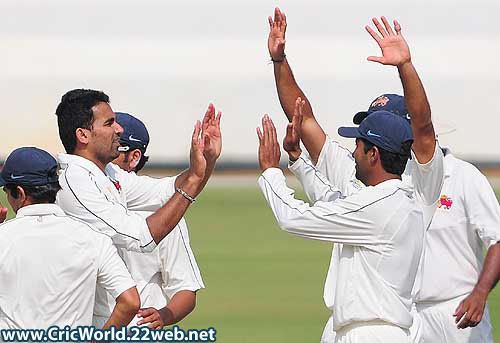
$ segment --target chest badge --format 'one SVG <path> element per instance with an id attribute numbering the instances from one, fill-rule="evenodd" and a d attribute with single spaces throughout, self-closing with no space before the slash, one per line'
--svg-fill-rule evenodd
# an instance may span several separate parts
<path id="1" fill-rule="evenodd" d="M 439 202 L 438 207 L 443 209 L 450 210 L 453 203 L 453 202 L 451 198 L 445 195 L 442 195 L 439 200 Z"/>
<path id="2" fill-rule="evenodd" d="M 116 181 L 112 180 L 111 181 L 119 193 L 120 191 L 121 193 L 121 186 L 119 182 L 120 181 Z"/>

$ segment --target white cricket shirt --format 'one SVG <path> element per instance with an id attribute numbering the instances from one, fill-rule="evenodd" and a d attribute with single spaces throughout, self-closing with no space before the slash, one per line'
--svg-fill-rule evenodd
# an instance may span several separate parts
<path id="1" fill-rule="evenodd" d="M 169 177 L 158 179 L 146 176 L 138 176 L 134 173 L 128 173 L 112 163 L 107 164 L 104 173 L 91 161 L 77 155 L 65 154 L 59 154 L 58 159 L 61 169 L 59 181 L 62 188 L 57 195 L 57 204 L 68 214 L 74 216 L 86 222 L 112 238 L 114 244 L 118 247 L 136 251 L 152 251 L 156 245 L 151 235 L 145 219 L 133 211 L 154 211 L 163 205 L 167 200 L 167 194 L 171 194 L 175 187 L 175 177 Z"/>
<path id="2" fill-rule="evenodd" d="M 339 189 L 329 184 L 324 177 L 318 177 L 319 172 L 310 164 L 306 164 L 311 170 L 303 174 L 311 178 L 310 182 L 324 189 L 315 193 L 325 195 L 324 199 L 316 201 L 313 206 L 293 198 L 293 191 L 286 186 L 284 176 L 280 169 L 272 168 L 265 171 L 259 179 L 259 184 L 282 229 L 304 237 L 342 244 L 337 274 L 333 306 L 334 315 L 333 328 L 337 330 L 351 323 L 374 320 L 382 320 L 407 329 L 412 325 L 411 306 L 411 292 L 413 287 L 422 250 L 424 232 L 432 217 L 435 207 L 424 195 L 400 180 L 389 180 L 372 187 L 364 187 L 352 195 L 345 197 Z M 441 151 L 437 147 L 435 157 L 425 165 L 416 164 L 413 174 L 416 181 L 430 183 L 440 188 L 442 184 L 443 171 Z M 305 185 L 308 181 L 301 180 Z"/>
<path id="3" fill-rule="evenodd" d="M 453 156 L 447 149 L 444 158 L 445 173 L 444 184 L 436 212 L 425 238 L 425 253 L 421 270 L 422 276 L 421 284 L 416 294 L 416 302 L 439 302 L 454 298 L 471 292 L 478 280 L 483 266 L 483 249 L 488 247 L 500 241 L 500 208 L 496 197 L 485 176 L 475 167 L 471 164 Z"/>
<path id="4" fill-rule="evenodd" d="M 37 204 L 21 208 L 17 213 L 17 217 L 0 225 L 0 329 L 45 329 L 53 325 L 61 327 L 68 325 L 72 327 L 83 325 L 91 325 L 96 285 L 100 285 L 116 298 L 123 292 L 135 286 L 135 284 L 112 243 L 111 239 L 80 220 L 67 216 L 56 204 Z"/>
<path id="5" fill-rule="evenodd" d="M 328 183 L 341 190 L 343 194 L 347 196 L 357 192 L 366 186 L 355 178 L 355 162 L 351 152 L 334 140 L 327 136 L 323 147 L 320 153 L 317 164 L 314 168 L 325 177 Z M 431 177 L 433 181 L 429 182 L 428 177 L 422 178 L 420 173 L 413 174 L 417 164 L 415 157 L 412 152 L 412 158 L 408 162 L 405 170 L 402 176 L 402 180 L 406 187 L 417 192 L 424 203 L 431 204 L 435 202 L 439 199 L 442 182 L 439 178 L 438 174 L 443 175 L 443 170 L 434 170 L 435 177 Z M 330 264 L 327 274 L 324 290 L 324 300 L 327 307 L 333 311 L 334 298 L 336 283 L 339 258 L 342 248 L 342 244 L 335 244 L 333 248 Z M 300 179 L 301 177 L 300 164 L 296 166 L 294 164 L 290 170 Z M 308 195 L 314 196 L 314 187 L 305 185 L 302 183 Z M 420 273 L 417 276 L 416 283 L 420 283 L 419 279 Z M 314 197 L 309 199 L 320 199 L 322 198 Z M 436 151 L 439 149 L 436 143 Z M 442 154 L 440 153 L 440 159 L 442 159 Z"/>
<path id="6" fill-rule="evenodd" d="M 176 227 L 161 241 L 153 252 L 147 253 L 141 253 L 119 249 L 120 254 L 137 285 L 141 301 L 141 308 L 152 307 L 159 309 L 164 308 L 176 293 L 183 290 L 196 291 L 205 287 L 190 244 L 187 226 L 183 217 Z M 102 327 L 112 311 L 114 304 L 113 298 L 108 294 L 103 296 L 104 302 L 99 304 L 97 298 L 93 322 L 98 327 Z M 139 320 L 137 315 L 128 326 L 135 326 Z M 97 297 L 101 297 L 104 291 L 99 288 Z M 139 213 L 146 218 L 150 213 Z"/>

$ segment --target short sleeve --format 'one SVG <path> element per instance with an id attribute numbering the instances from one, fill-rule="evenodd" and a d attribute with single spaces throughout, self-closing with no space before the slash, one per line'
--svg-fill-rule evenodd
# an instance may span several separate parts
<path id="1" fill-rule="evenodd" d="M 200 271 L 190 245 L 186 225 L 183 218 L 176 227 L 165 239 L 158 247 L 160 256 L 162 281 L 162 288 L 169 300 L 178 292 L 183 290 L 196 291 L 205 287 L 201 277 Z"/>
<path id="2" fill-rule="evenodd" d="M 101 246 L 102 246 L 99 257 L 99 263 L 97 279 L 97 283 L 111 295 L 115 299 L 123 292 L 131 288 L 136 286 L 136 285 L 123 261 L 119 256 L 116 248 L 108 237 L 101 237 L 102 242 Z"/>
<path id="3" fill-rule="evenodd" d="M 467 181 L 464 185 L 465 204 L 467 217 L 470 223 L 484 243 L 488 247 L 500 241 L 500 209 L 498 201 L 492 188 L 485 176 L 479 172 L 476 168 L 470 165 L 468 169 Z"/>

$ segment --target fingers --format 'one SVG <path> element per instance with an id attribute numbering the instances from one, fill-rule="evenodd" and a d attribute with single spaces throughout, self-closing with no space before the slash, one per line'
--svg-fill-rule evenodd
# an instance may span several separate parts
<path id="1" fill-rule="evenodd" d="M 381 19 L 384 25 L 385 29 L 389 35 L 394 35 L 394 31 L 392 29 L 385 16 L 382 16 Z"/>
<path id="2" fill-rule="evenodd" d="M 279 8 L 277 7 L 275 8 L 274 17 L 274 22 L 279 24 L 280 24 L 281 20 L 281 13 Z"/>
<path id="3" fill-rule="evenodd" d="M 277 144 L 278 146 L 277 138 L 277 134 L 276 129 L 272 120 L 268 117 L 268 123 L 270 130 L 270 141 L 273 147 L 275 147 Z"/>
<path id="4" fill-rule="evenodd" d="M 202 126 L 201 122 L 197 119 L 194 129 L 192 137 L 192 148 L 199 151 L 202 151 L 204 147 L 204 140 L 201 134 L 202 130 Z"/>
<path id="5" fill-rule="evenodd" d="M 379 36 L 371 27 L 367 25 L 366 27 L 365 25 L 365 29 L 380 46 L 381 40 L 382 42 L 382 37 Z"/>
<path id="6" fill-rule="evenodd" d="M 192 145 L 197 145 L 199 140 L 199 138 L 201 131 L 201 122 L 198 120 L 197 120 L 194 126 L 194 128 L 192 136 Z"/>
<path id="7" fill-rule="evenodd" d="M 268 16 L 268 20 L 270 27 L 271 30 L 273 27 L 274 22 L 271 16 Z"/>
<path id="8" fill-rule="evenodd" d="M 377 19 L 378 18 L 372 18 L 372 20 L 377 29 L 382 36 L 383 37 L 385 38 L 386 37 L 389 35 L 388 33 L 382 25 Z"/>
<path id="9" fill-rule="evenodd" d="M 215 119 L 215 125 L 220 131 L 220 123 L 222 115 L 222 113 L 220 110 L 217 114 L 217 115 Z"/>
<path id="10" fill-rule="evenodd" d="M 263 137 L 263 135 L 261 130 L 260 127 L 257 127 L 256 129 L 257 135 L 259 139 L 259 143 L 262 144 L 263 142 L 262 143 Z"/>
<path id="11" fill-rule="evenodd" d="M 202 122 L 202 126 L 204 132 L 209 125 L 215 112 L 214 104 L 210 103 L 206 112 L 204 116 Z"/>
<path id="12" fill-rule="evenodd" d="M 286 129 L 286 135 L 285 140 L 293 140 L 294 136 L 294 130 L 293 123 L 288 123 Z"/>
<path id="13" fill-rule="evenodd" d="M 452 315 L 456 317 L 455 319 L 455 323 L 457 323 L 461 320 L 464 315 L 466 311 L 463 302 L 461 302 L 455 311 L 456 312 Z"/>
<path id="14" fill-rule="evenodd" d="M 401 26 L 397 20 L 394 20 L 394 27 L 397 35 L 400 35 L 401 33 Z"/>

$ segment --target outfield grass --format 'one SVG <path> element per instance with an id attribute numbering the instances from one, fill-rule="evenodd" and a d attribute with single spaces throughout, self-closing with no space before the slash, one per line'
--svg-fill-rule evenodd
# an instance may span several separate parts
<path id="1" fill-rule="evenodd" d="M 325 322 L 329 315 L 322 302 L 323 284 L 330 258 L 331 244 L 294 237 L 279 230 L 260 192 L 255 188 L 208 188 L 189 211 L 187 218 L 193 247 L 207 287 L 199 293 L 197 306 L 193 314 L 181 323 L 182 328 L 199 328 L 216 327 L 218 342 L 226 343 L 267 342 L 279 343 L 284 342 L 318 342 Z M 495 337 L 500 337 L 500 292 L 498 286 L 489 299 Z M 5 206 L 5 200 L 1 194 L 0 200 Z"/>

